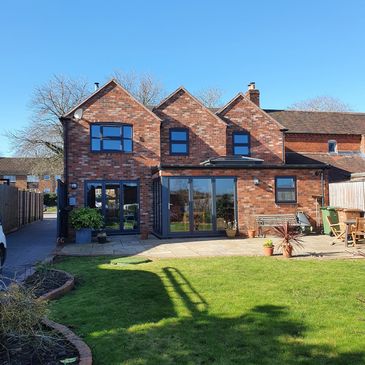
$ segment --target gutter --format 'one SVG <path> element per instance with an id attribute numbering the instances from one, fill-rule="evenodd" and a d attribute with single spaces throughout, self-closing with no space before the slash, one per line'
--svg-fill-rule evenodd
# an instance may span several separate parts
<path id="1" fill-rule="evenodd" d="M 242 166 L 234 165 L 230 165 L 218 166 L 210 165 L 212 166 L 196 165 L 159 165 L 156 170 L 159 171 L 170 169 L 174 169 L 178 170 L 183 169 L 193 169 L 195 170 L 200 169 L 204 170 L 209 169 L 253 169 L 259 170 L 272 169 L 317 169 L 325 170 L 330 168 L 330 165 L 326 164 L 282 164 L 278 165 L 272 164 L 265 165 L 255 164 L 249 164 L 245 165 L 240 165 Z"/>

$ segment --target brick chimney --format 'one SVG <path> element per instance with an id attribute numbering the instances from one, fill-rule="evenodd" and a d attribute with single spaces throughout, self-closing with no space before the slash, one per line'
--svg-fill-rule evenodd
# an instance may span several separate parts
<path id="1" fill-rule="evenodd" d="M 251 82 L 248 86 L 248 89 L 246 93 L 245 94 L 246 97 L 259 107 L 260 107 L 260 92 L 255 87 L 255 82 Z"/>

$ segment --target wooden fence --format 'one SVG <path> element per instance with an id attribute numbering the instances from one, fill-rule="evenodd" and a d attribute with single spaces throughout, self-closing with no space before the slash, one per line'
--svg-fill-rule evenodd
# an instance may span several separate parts
<path id="1" fill-rule="evenodd" d="M 351 208 L 360 209 L 365 211 L 365 181 L 358 181 L 350 182 L 333 183 L 329 184 L 329 195 L 330 205 L 332 206 L 344 208 Z"/>
<path id="2" fill-rule="evenodd" d="M 4 231 L 8 233 L 17 229 L 24 225 L 34 221 L 43 219 L 43 194 L 35 192 L 20 190 L 16 187 L 5 185 L 0 185 L 0 215 Z"/>

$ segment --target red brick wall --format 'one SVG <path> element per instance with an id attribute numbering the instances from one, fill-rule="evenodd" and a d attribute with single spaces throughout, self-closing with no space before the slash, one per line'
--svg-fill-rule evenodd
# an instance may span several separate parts
<path id="1" fill-rule="evenodd" d="M 290 133 L 285 135 L 285 143 L 286 151 L 305 152 L 320 152 L 324 153 L 328 152 L 328 140 L 337 140 L 337 147 L 338 151 L 360 151 L 361 145 L 361 136 L 357 135 L 337 135 L 327 134 L 323 135 L 303 134 L 292 134 Z"/>
<path id="2" fill-rule="evenodd" d="M 151 186 L 151 166 L 159 165 L 160 157 L 160 120 L 134 100 L 121 88 L 112 84 L 90 100 L 83 107 L 84 112 L 82 120 L 78 122 L 74 121 L 68 121 L 68 148 L 67 152 L 68 164 L 68 183 L 77 183 L 79 187 L 75 190 L 69 190 L 69 197 L 76 197 L 77 206 L 84 206 L 84 180 L 133 180 L 140 179 L 140 210 L 141 230 L 151 227 L 151 215 L 150 217 L 152 195 Z M 114 122 L 127 123 L 133 125 L 133 153 L 103 153 L 90 152 L 90 124 L 96 122 L 103 123 Z"/>
<path id="3" fill-rule="evenodd" d="M 224 156 L 226 153 L 226 124 L 211 113 L 186 92 L 181 89 L 176 95 L 165 102 L 156 112 L 163 120 L 161 131 L 161 164 L 172 164 L 197 165 L 201 162 L 211 157 Z M 170 156 L 169 147 L 169 128 L 189 128 L 189 156 Z"/>
<path id="4" fill-rule="evenodd" d="M 51 176 L 49 180 L 40 179 L 38 185 L 38 189 L 36 189 L 43 193 L 45 189 L 50 189 L 51 193 L 56 191 L 56 184 L 54 176 Z M 10 184 L 20 189 L 25 190 L 27 189 L 27 176 L 25 175 L 17 175 L 16 178 L 16 182 Z M 0 177 L 3 178 L 4 176 L 5 175 L 1 175 Z M 13 175 L 11 174 L 6 174 L 9 175 Z"/>
<path id="5" fill-rule="evenodd" d="M 304 212 L 309 216 L 311 223 L 315 225 L 317 218 L 318 210 L 316 213 L 316 200 L 314 196 L 321 196 L 321 181 L 320 176 L 316 176 L 316 170 L 298 169 L 299 170 L 290 169 L 286 170 L 280 169 L 245 170 L 231 169 L 210 169 L 198 170 L 194 169 L 174 170 L 161 170 L 161 176 L 228 176 L 237 177 L 238 218 L 238 221 L 240 233 L 246 233 L 248 227 L 253 225 L 255 215 L 260 214 L 279 214 L 294 213 L 299 210 Z M 275 176 L 296 176 L 297 180 L 297 204 L 275 204 Z M 254 185 L 253 180 L 254 176 L 260 179 L 259 185 Z"/>
<path id="6" fill-rule="evenodd" d="M 265 163 L 282 163 L 283 159 L 283 137 L 278 124 L 246 99 L 240 96 L 227 109 L 222 116 L 229 126 L 227 129 L 227 155 L 232 155 L 232 136 L 234 131 L 249 131 L 251 138 L 251 157 L 264 159 Z"/>

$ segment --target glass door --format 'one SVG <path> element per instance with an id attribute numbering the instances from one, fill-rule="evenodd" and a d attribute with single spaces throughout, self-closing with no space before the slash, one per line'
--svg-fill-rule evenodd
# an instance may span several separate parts
<path id="1" fill-rule="evenodd" d="M 122 231 L 126 232 L 137 231 L 139 228 L 139 203 L 138 184 L 130 182 L 122 183 L 123 201 L 123 218 Z"/>
<path id="2" fill-rule="evenodd" d="M 120 184 L 112 184 L 106 183 L 104 192 L 105 196 L 104 212 L 105 224 L 105 229 L 115 231 L 120 231 Z"/>
<path id="3" fill-rule="evenodd" d="M 192 180 L 192 187 L 193 209 L 193 231 L 213 231 L 213 219 L 212 215 L 213 211 L 212 202 L 212 183 L 210 178 L 197 178 Z"/>

